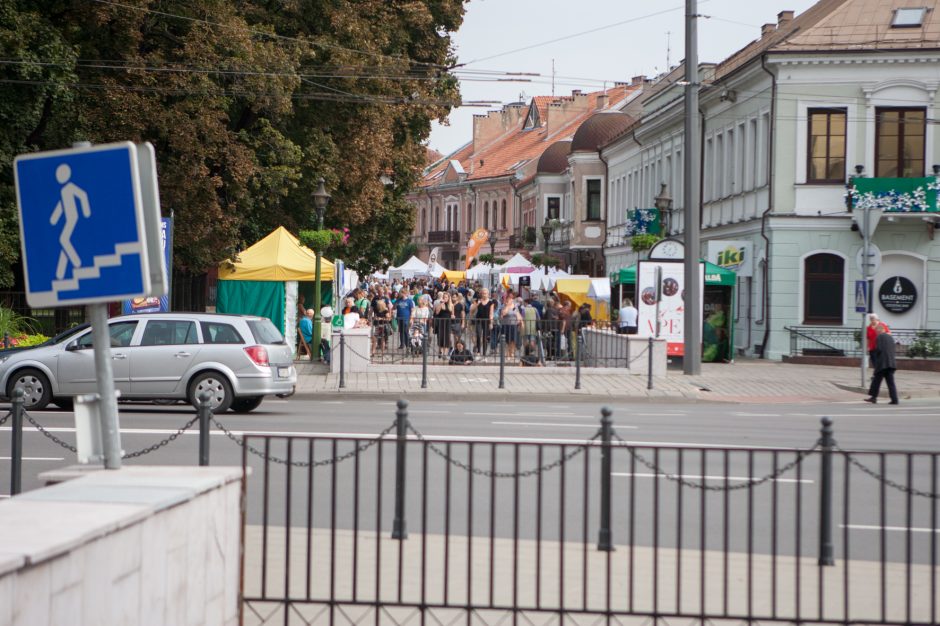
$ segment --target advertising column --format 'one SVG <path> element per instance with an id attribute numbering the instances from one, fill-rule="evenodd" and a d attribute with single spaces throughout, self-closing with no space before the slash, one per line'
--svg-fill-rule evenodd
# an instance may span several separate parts
<path id="1" fill-rule="evenodd" d="M 167 294 L 157 297 L 139 297 L 122 301 L 121 314 L 139 313 L 170 312 L 170 295 L 172 291 L 172 218 L 163 217 L 161 221 L 161 240 L 162 250 L 167 269 Z"/>

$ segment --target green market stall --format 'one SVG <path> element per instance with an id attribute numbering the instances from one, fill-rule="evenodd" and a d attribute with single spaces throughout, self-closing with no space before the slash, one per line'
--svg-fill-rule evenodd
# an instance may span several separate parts
<path id="1" fill-rule="evenodd" d="M 733 360 L 734 333 L 733 314 L 736 302 L 736 273 L 703 260 L 705 271 L 705 285 L 703 291 L 703 331 L 702 362 L 717 362 Z M 637 265 L 614 271 L 610 276 L 612 291 L 612 309 L 619 309 L 624 298 L 630 298 L 636 303 L 636 285 Z"/>

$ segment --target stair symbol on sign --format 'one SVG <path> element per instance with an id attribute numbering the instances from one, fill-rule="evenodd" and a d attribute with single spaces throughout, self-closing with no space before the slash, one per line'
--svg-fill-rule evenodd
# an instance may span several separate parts
<path id="1" fill-rule="evenodd" d="M 74 269 L 72 278 L 68 279 L 56 280 L 52 282 L 52 290 L 57 293 L 65 291 L 72 291 L 78 289 L 80 280 L 100 278 L 101 268 L 121 266 L 121 257 L 130 254 L 142 254 L 142 247 L 140 242 L 131 242 L 116 244 L 114 254 L 100 255 L 95 255 L 92 267 L 80 267 Z"/>

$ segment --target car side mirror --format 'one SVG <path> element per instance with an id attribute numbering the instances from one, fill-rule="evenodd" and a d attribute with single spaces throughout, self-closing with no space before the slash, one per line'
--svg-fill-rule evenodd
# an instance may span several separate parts
<path id="1" fill-rule="evenodd" d="M 78 340 L 73 340 L 66 345 L 66 351 L 74 351 L 81 350 L 82 346 L 79 344 Z"/>

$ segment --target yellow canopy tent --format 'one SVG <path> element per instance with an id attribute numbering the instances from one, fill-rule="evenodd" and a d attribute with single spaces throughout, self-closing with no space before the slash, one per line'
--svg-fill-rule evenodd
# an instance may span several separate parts
<path id="1" fill-rule="evenodd" d="M 456 284 L 466 279 L 466 271 L 450 270 L 444 270 L 442 277 L 452 284 Z"/>
<path id="2" fill-rule="evenodd" d="M 557 278 L 554 289 L 559 295 L 562 302 L 571 301 L 576 309 L 582 304 L 587 303 L 591 305 L 591 314 L 593 319 L 598 320 L 609 319 L 609 307 L 608 303 L 602 300 L 597 300 L 589 296 L 592 282 L 591 278 Z"/>
<path id="3" fill-rule="evenodd" d="M 268 317 L 284 333 L 288 325 L 293 329 L 297 287 L 291 286 L 289 308 L 287 283 L 315 281 L 316 254 L 311 250 L 301 245 L 298 239 L 281 226 L 268 235 L 238 255 L 237 260 L 227 261 L 220 266 L 216 308 L 218 312 L 257 315 Z M 321 278 L 325 305 L 332 302 L 332 283 L 335 273 L 334 263 L 322 258 L 321 265 Z M 290 324 L 285 323 L 286 318 L 290 319 Z M 308 300 L 312 305 L 313 300 L 310 296 Z"/>

